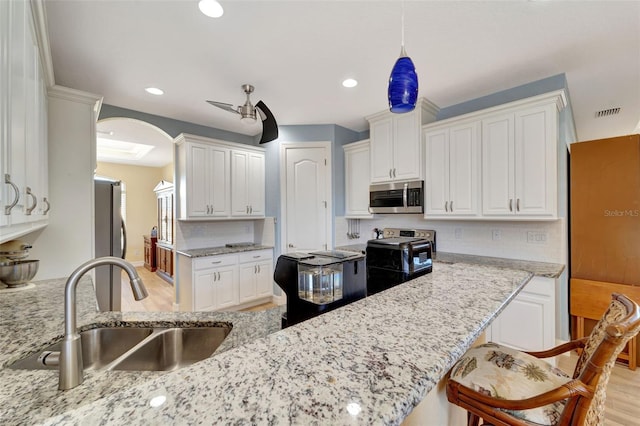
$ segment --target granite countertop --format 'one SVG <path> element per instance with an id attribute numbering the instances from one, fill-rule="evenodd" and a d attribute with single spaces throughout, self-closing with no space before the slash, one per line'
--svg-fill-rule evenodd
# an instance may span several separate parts
<path id="1" fill-rule="evenodd" d="M 536 276 L 551 278 L 559 278 L 563 271 L 566 265 L 553 263 L 533 261 L 520 260 L 482 256 L 460 254 L 441 252 L 437 252 L 435 263 L 449 263 L 449 264 L 464 263 L 482 265 L 528 271 Z"/>
<path id="2" fill-rule="evenodd" d="M 0 369 L 3 385 L 0 389 L 0 418 L 4 424 L 30 423 L 127 425 L 132 424 L 399 424 L 437 383 L 496 316 L 532 277 L 528 272 L 483 265 L 441 263 L 431 273 L 281 331 L 277 331 L 282 307 L 260 313 L 215 313 L 97 314 L 92 311 L 95 302 L 85 290 L 80 301 L 79 322 L 84 328 L 97 323 L 164 322 L 231 322 L 234 328 L 216 355 L 191 366 L 168 373 L 85 373 L 85 383 L 69 391 L 57 391 L 57 372 Z M 45 342 L 56 338 L 62 331 L 62 285 L 58 281 L 37 284 L 35 293 L 1 299 L 0 350 L 3 366 L 35 349 L 34 341 Z M 150 399 L 164 394 L 166 401 L 156 409 L 149 405 Z M 357 414 L 349 414 L 348 405 L 361 407 Z"/>
<path id="3" fill-rule="evenodd" d="M 35 282 L 35 288 L 5 292 L 0 291 L 0 411 L 0 423 L 4 425 L 32 424 L 43 422 L 48 418 L 91 403 L 129 389 L 138 384 L 164 375 L 168 372 L 84 371 L 84 384 L 67 391 L 58 391 L 58 370 L 13 370 L 5 367 L 26 356 L 39 351 L 62 337 L 64 329 L 64 287 L 66 279 Z M 159 312 L 149 313 L 115 312 L 99 313 L 96 309 L 96 302 L 91 282 L 85 276 L 77 287 L 77 310 L 78 326 L 81 331 L 102 326 L 190 326 L 194 327 L 221 324 L 231 324 L 233 328 L 216 352 L 220 353 L 280 330 L 281 316 L 286 309 L 282 307 L 260 312 Z"/>
<path id="4" fill-rule="evenodd" d="M 272 246 L 262 245 L 254 245 L 250 246 L 230 247 L 225 246 L 195 249 L 183 250 L 176 251 L 177 253 L 191 258 L 204 257 L 216 255 L 230 254 L 250 251 L 268 249 L 272 249 Z"/>

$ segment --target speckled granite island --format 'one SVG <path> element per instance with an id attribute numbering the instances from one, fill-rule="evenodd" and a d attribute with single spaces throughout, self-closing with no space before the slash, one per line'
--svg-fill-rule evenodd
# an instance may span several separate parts
<path id="1" fill-rule="evenodd" d="M 84 328 L 99 324 L 130 325 L 141 322 L 184 323 L 230 322 L 234 329 L 214 356 L 191 366 L 169 373 L 85 373 L 85 382 L 76 389 L 57 391 L 57 372 L 9 370 L 7 364 L 44 346 L 62 333 L 62 282 L 41 282 L 32 290 L 1 296 L 0 355 L 2 362 L 0 396 L 0 421 L 4 424 L 279 424 L 398 424 L 424 399 L 458 358 L 465 352 L 497 314 L 509 303 L 532 276 L 529 272 L 485 265 L 436 263 L 434 272 L 292 327 L 276 332 L 282 308 L 256 313 L 216 313 L 96 314 L 90 291 L 83 291 L 79 303 L 79 324 Z M 167 400 L 157 408 L 149 405 L 151 398 L 164 395 Z M 91 289 L 89 283 L 81 283 L 78 288 Z"/>

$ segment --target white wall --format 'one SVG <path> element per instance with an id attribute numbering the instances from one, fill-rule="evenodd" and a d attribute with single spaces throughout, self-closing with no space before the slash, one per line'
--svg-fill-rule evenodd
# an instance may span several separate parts
<path id="1" fill-rule="evenodd" d="M 94 225 L 93 176 L 95 168 L 95 125 L 98 110 L 101 100 L 99 96 L 54 85 L 49 91 L 48 116 L 49 130 L 48 138 L 49 184 L 49 198 L 51 205 L 49 224 L 45 229 L 23 238 L 34 246 L 30 251 L 29 259 L 40 259 L 40 265 L 36 280 L 68 277 L 75 268 L 93 257 L 94 253 Z"/>

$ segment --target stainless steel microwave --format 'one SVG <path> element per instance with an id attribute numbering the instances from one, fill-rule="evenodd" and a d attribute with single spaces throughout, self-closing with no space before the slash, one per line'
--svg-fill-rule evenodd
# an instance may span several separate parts
<path id="1" fill-rule="evenodd" d="M 372 213 L 424 213 L 424 181 L 420 181 L 398 182 L 371 185 L 369 190 L 370 194 L 369 199 L 369 211 Z"/>

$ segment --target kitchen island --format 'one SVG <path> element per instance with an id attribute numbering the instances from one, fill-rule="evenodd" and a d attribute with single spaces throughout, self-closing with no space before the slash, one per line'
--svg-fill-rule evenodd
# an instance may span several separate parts
<path id="1" fill-rule="evenodd" d="M 276 331 L 282 308 L 256 313 L 95 313 L 90 292 L 79 299 L 79 324 L 83 329 L 98 324 L 133 325 L 140 323 L 184 324 L 225 322 L 233 324 L 233 329 L 214 356 L 191 366 L 169 373 L 85 372 L 85 383 L 70 391 L 57 391 L 57 371 L 30 371 L 5 369 L 7 364 L 37 349 L 34 344 L 54 340 L 62 331 L 62 288 L 58 282 L 39 283 L 33 296 L 42 301 L 34 303 L 26 297 L 28 291 L 2 299 L 1 371 L 0 418 L 3 424 L 194 424 L 398 424 L 424 399 L 497 314 L 509 303 L 533 275 L 529 272 L 486 265 L 435 263 L 434 272 L 281 331 Z M 166 398 L 160 406 L 152 407 L 149 402 L 160 395 Z M 55 299 L 46 293 L 55 289 L 61 293 Z"/>

